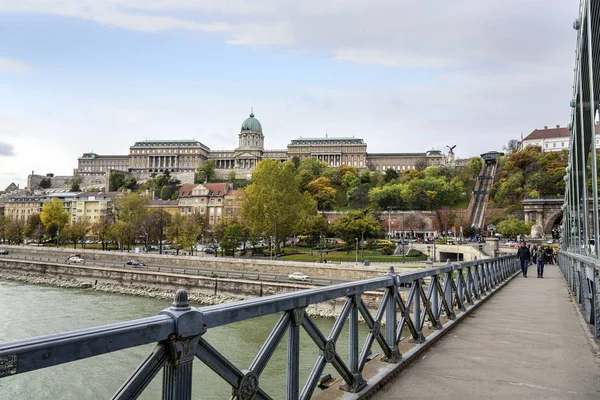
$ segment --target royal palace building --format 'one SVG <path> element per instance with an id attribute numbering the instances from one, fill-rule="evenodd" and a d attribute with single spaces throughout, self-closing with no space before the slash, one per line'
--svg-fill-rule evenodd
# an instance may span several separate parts
<path id="1" fill-rule="evenodd" d="M 110 170 L 122 171 L 131 173 L 150 174 L 166 172 L 193 172 L 208 160 L 215 160 L 218 176 L 234 171 L 241 177 L 247 178 L 258 162 L 264 159 L 271 159 L 283 161 L 297 157 L 301 159 L 313 157 L 325 162 L 332 167 L 339 167 L 345 165 L 363 169 L 380 170 L 393 169 L 398 171 L 415 169 L 419 166 L 442 165 L 446 163 L 446 157 L 440 150 L 432 150 L 421 153 L 368 153 L 366 144 L 363 139 L 352 137 L 314 137 L 293 139 L 288 145 L 287 149 L 273 150 L 265 149 L 265 138 L 261 124 L 255 117 L 252 113 L 241 125 L 236 149 L 230 150 L 213 150 L 197 140 L 147 140 L 137 142 L 129 148 L 129 155 L 100 155 L 93 153 L 85 153 L 78 160 L 77 172 L 82 175 L 106 174 Z"/>

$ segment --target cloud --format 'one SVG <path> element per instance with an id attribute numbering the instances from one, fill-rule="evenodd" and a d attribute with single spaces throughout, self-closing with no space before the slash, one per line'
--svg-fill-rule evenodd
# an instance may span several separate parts
<path id="1" fill-rule="evenodd" d="M 338 61 L 347 61 L 360 64 L 370 64 L 388 67 L 409 68 L 446 68 L 455 66 L 456 62 L 443 57 L 438 57 L 426 54 L 417 56 L 415 54 L 399 53 L 390 52 L 389 50 L 382 50 L 370 48 L 342 48 L 335 51 L 335 59 Z"/>
<path id="2" fill-rule="evenodd" d="M 178 29 L 220 34 L 227 44 L 249 46 L 285 46 L 325 52 L 338 61 L 398 68 L 444 68 L 469 65 L 473 67 L 489 64 L 538 63 L 541 57 L 548 57 L 574 45 L 575 36 L 569 24 L 564 22 L 565 15 L 577 16 L 577 7 L 565 2 L 556 2 L 553 7 L 546 7 L 547 0 L 511 0 L 504 2 L 488 2 L 477 0 L 456 0 L 450 3 L 439 0 L 417 2 L 410 0 L 372 0 L 368 2 L 360 0 L 334 0 L 323 2 L 299 2 L 292 0 L 165 0 L 62 0 L 50 2 L 39 0 L 0 0 L 0 13 L 39 13 L 84 19 L 119 28 L 148 32 L 159 32 Z"/>
<path id="3" fill-rule="evenodd" d="M 0 57 L 0 72 L 6 72 L 18 74 L 26 73 L 32 71 L 32 67 L 26 62 L 10 58 L 4 57 Z"/>
<path id="4" fill-rule="evenodd" d="M 0 156 L 9 157 L 15 156 L 14 147 L 13 145 L 8 143 L 2 142 L 0 140 Z"/>

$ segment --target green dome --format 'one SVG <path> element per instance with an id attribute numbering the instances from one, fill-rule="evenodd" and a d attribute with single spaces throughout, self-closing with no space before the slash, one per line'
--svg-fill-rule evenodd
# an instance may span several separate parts
<path id="1" fill-rule="evenodd" d="M 246 119 L 243 123 L 241 127 L 241 131 L 251 131 L 258 132 L 262 133 L 262 127 L 260 123 L 254 116 L 254 114 L 250 114 L 249 118 Z"/>

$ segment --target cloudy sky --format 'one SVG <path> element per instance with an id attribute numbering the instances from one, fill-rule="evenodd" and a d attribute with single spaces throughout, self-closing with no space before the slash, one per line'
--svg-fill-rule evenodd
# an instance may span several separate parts
<path id="1" fill-rule="evenodd" d="M 266 148 L 280 149 L 299 136 L 356 136 L 366 140 L 369 152 L 418 152 L 457 144 L 456 155 L 464 157 L 502 148 L 505 143 L 539 127 L 568 124 L 576 35 L 571 25 L 578 12 L 578 0 L 424 0 L 43 0 L 0 0 L 0 190 L 13 181 L 23 187 L 28 173 L 70 174 L 82 153 L 125 154 L 135 141 L 147 139 L 198 139 L 212 149 L 234 149 L 241 123 L 252 108 L 264 128 Z"/>

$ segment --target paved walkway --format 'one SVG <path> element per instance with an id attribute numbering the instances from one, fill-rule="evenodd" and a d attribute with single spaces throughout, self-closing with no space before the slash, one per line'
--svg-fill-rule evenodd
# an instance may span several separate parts
<path id="1" fill-rule="evenodd" d="M 557 266 L 546 266 L 545 277 L 537 280 L 535 269 L 529 269 L 529 278 L 517 277 L 474 312 L 474 316 L 462 322 L 442 340 L 379 392 L 373 399 L 600 399 L 600 359 L 590 343 L 568 294 L 566 285 Z"/>

